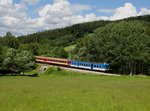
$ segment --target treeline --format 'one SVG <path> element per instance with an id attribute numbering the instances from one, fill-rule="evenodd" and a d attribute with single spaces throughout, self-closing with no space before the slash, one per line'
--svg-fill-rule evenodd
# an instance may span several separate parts
<path id="1" fill-rule="evenodd" d="M 80 24 L 78 24 L 64 28 L 57 29 L 44 31 L 42 32 L 38 32 L 33 34 L 25 35 L 27 36 L 22 36 L 18 37 L 20 42 L 21 43 L 23 44 L 36 42 L 42 44 L 49 44 L 53 46 L 66 46 L 76 43 L 78 39 L 82 37 L 84 35 L 89 33 L 93 33 L 95 29 L 100 28 L 98 27 L 102 27 L 111 22 L 109 21 L 95 21 L 93 22 L 88 22 Z M 61 41 L 62 40 L 64 41 Z"/>
<path id="2" fill-rule="evenodd" d="M 15 74 L 13 73 L 18 74 L 24 74 L 24 72 L 30 70 L 34 69 L 36 65 L 35 62 L 35 58 L 32 52 L 30 51 L 25 50 L 21 49 L 21 45 L 18 40 L 18 38 L 16 38 L 9 32 L 2 38 L 0 38 L 0 74 L 8 73 Z"/>
<path id="3" fill-rule="evenodd" d="M 20 74 L 24 74 L 24 72 L 30 70 L 34 69 L 36 65 L 35 64 L 35 59 L 32 53 L 31 53 L 27 51 L 20 51 L 12 48 L 0 47 L 0 74 L 7 73 L 12 73 L 12 74 L 14 73 L 20 75 Z"/>
<path id="4" fill-rule="evenodd" d="M 150 16 L 140 16 L 138 17 L 134 17 L 122 20 L 114 21 L 97 21 L 78 24 L 64 28 L 49 30 L 45 31 L 18 37 L 13 36 L 10 32 L 7 32 L 5 36 L 0 38 L 0 70 L 7 70 L 16 71 L 20 73 L 21 66 L 19 62 L 18 62 L 16 58 L 24 58 L 21 60 L 27 60 L 29 64 L 34 62 L 34 55 L 38 55 L 54 57 L 65 58 L 71 57 L 71 59 L 86 61 L 93 62 L 98 62 L 102 63 L 105 62 L 110 63 L 111 67 L 111 71 L 115 73 L 128 74 L 150 74 L 149 62 L 150 63 L 149 59 L 150 43 L 149 44 L 150 38 Z M 75 46 L 74 50 L 69 50 L 69 53 L 65 49 L 69 46 Z M 27 65 L 29 69 L 34 68 L 35 64 L 30 65 L 32 66 Z M 14 60 L 6 64 L 8 65 L 4 64 L 9 60 Z M 30 60 L 24 57 L 28 57 L 30 55 Z M 68 57 L 68 53 L 72 55 Z M 23 57 L 20 56 L 23 55 Z M 28 68 L 25 69 L 28 70 Z"/>
<path id="5" fill-rule="evenodd" d="M 134 20 L 136 21 L 122 21 L 111 23 L 102 28 L 98 28 L 98 29 L 94 31 L 94 33 L 88 35 L 83 38 L 77 45 L 75 49 L 75 56 L 74 56 L 76 60 L 89 61 L 96 62 L 109 63 L 111 67 L 111 71 L 115 73 L 126 74 L 150 74 L 150 28 L 147 22 Z"/>
<path id="6" fill-rule="evenodd" d="M 38 32 L 36 33 L 18 37 L 19 42 L 22 46 L 20 47 L 24 48 L 31 45 L 33 46 L 33 44 L 35 49 L 36 47 L 36 52 L 33 53 L 36 55 L 41 55 L 54 57 L 58 57 L 67 58 L 68 55 L 64 49 L 64 47 L 69 46 L 75 44 L 86 34 L 93 33 L 96 28 L 102 27 L 109 23 L 109 21 L 96 21 L 92 22 L 89 22 L 81 24 L 78 24 L 64 28 L 57 29 L 44 31 L 42 32 Z M 30 47 L 29 49 L 31 49 Z M 56 50 L 57 48 L 57 52 Z"/>

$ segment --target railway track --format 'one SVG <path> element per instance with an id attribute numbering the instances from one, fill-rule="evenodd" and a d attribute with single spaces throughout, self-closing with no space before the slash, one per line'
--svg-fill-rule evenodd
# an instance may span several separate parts
<path id="1" fill-rule="evenodd" d="M 101 75 L 112 76 L 121 76 L 121 75 L 109 73 L 102 72 L 89 70 L 85 69 L 76 68 L 68 67 L 57 65 L 52 65 L 40 63 L 41 64 L 42 64 L 44 68 L 46 65 L 47 69 L 49 67 L 55 67 L 53 66 L 57 67 L 61 67 L 59 68 L 69 71 L 77 72 L 87 74 Z"/>

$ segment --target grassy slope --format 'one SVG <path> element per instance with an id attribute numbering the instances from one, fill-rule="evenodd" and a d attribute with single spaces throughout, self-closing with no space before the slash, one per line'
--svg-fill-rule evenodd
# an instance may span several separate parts
<path id="1" fill-rule="evenodd" d="M 137 77 L 110 77 L 104 76 L 82 75 L 59 75 L 57 76 L 52 74 L 51 76 L 46 75 L 34 78 L 26 77 L 0 77 L 0 111 L 148 111 L 150 108 L 149 102 L 150 98 L 150 78 L 148 77 L 143 78 Z"/>
<path id="2" fill-rule="evenodd" d="M 69 51 L 70 51 L 74 50 L 75 46 L 76 45 L 71 45 L 69 46 L 64 48 L 64 50 L 68 52 Z"/>

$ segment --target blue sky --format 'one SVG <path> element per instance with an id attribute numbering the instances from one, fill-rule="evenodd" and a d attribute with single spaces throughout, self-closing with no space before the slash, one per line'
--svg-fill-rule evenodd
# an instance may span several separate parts
<path id="1" fill-rule="evenodd" d="M 94 8 L 92 10 L 84 11 L 84 13 L 83 14 L 92 12 L 96 14 L 97 15 L 105 15 L 105 13 L 100 13 L 96 11 L 99 9 L 114 9 L 124 5 L 126 3 L 132 3 L 137 9 L 137 11 L 140 11 L 141 8 L 146 8 L 150 9 L 150 0 L 67 0 L 72 4 L 83 4 L 90 5 Z M 47 4 L 52 4 L 53 2 L 53 0 L 40 0 L 39 3 L 32 5 L 28 6 L 27 13 L 28 13 L 31 15 L 29 16 L 36 17 L 38 16 L 38 13 L 34 12 L 36 13 L 29 12 L 34 9 L 35 11 L 38 8 Z M 21 1 L 19 0 L 13 0 L 19 3 Z"/>
<path id="2" fill-rule="evenodd" d="M 44 30 L 52 29 L 57 28 L 64 27 L 78 23 L 86 22 L 90 21 L 99 20 L 116 20 L 134 16 L 145 15 L 149 15 L 150 13 L 150 0 L 0 0 L 0 31 L 1 29 L 0 35 L 2 36 L 8 31 L 12 32 L 16 36 L 20 35 L 24 35 Z"/>

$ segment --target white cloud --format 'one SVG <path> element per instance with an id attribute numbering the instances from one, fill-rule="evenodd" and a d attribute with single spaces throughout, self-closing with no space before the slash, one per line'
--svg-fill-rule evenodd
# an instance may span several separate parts
<path id="1" fill-rule="evenodd" d="M 13 8 L 13 4 L 12 0 L 0 0 L 0 16 L 2 17 L 6 15 L 11 12 Z"/>
<path id="2" fill-rule="evenodd" d="M 7 31 L 9 31 L 16 35 L 26 34 L 28 33 L 32 33 L 37 31 L 39 30 L 35 29 L 36 26 L 35 25 L 31 26 L 30 24 L 33 24 L 33 20 L 34 22 L 38 20 L 36 20 L 28 18 L 26 13 L 25 12 L 26 6 L 22 1 L 19 3 L 17 4 L 12 2 L 14 1 L 11 0 L 0 0 L 0 17 L 1 15 L 0 22 L 0 35 L 4 35 Z"/>
<path id="3" fill-rule="evenodd" d="M 70 3 L 67 1 L 63 1 L 65 2 L 56 2 L 52 5 L 48 4 L 43 7 L 39 12 L 39 15 L 44 18 L 50 17 L 54 17 L 58 16 L 62 17 L 63 16 L 68 16 L 73 15 L 72 11 L 70 9 Z"/>
<path id="4" fill-rule="evenodd" d="M 40 16 L 45 18 L 47 17 L 51 17 L 55 16 L 53 17 L 59 17 L 57 16 L 61 17 L 72 16 L 77 12 L 79 12 L 85 10 L 89 10 L 92 8 L 88 5 L 74 4 L 73 5 L 71 4 L 66 0 L 54 0 L 54 3 L 52 4 L 48 4 L 43 7 L 39 12 L 39 14 Z"/>
<path id="5" fill-rule="evenodd" d="M 43 17 L 43 21 L 44 20 L 46 24 L 45 29 L 49 29 L 54 28 L 63 27 L 77 23 L 79 23 L 87 21 L 92 21 L 90 20 L 95 19 L 96 15 L 93 14 L 94 16 L 94 18 L 89 18 L 89 15 L 92 15 L 90 14 L 88 14 L 84 16 L 82 15 L 78 15 L 77 13 L 85 10 L 89 10 L 92 8 L 88 5 L 74 4 L 70 4 L 70 2 L 66 0 L 54 0 L 54 3 L 52 4 L 48 4 L 43 7 L 39 10 L 39 14 L 42 19 Z"/>
<path id="6" fill-rule="evenodd" d="M 138 15 L 140 16 L 143 15 L 149 15 L 150 14 L 150 10 L 149 10 L 146 8 L 141 8 L 141 10 Z"/>
<path id="7" fill-rule="evenodd" d="M 109 18 L 112 20 L 116 20 L 130 17 L 137 16 L 136 6 L 135 8 L 131 3 L 127 3 L 122 7 L 118 7 L 120 8 L 115 9 L 115 12 L 113 16 Z"/>
<path id="8" fill-rule="evenodd" d="M 39 3 L 39 0 L 23 0 L 19 3 L 15 3 L 14 4 L 12 0 L 0 0 L 0 31 L 0 35 L 4 35 L 7 31 L 9 31 L 16 35 L 23 35 L 40 31 L 47 29 L 50 29 L 63 27 L 79 23 L 97 20 L 116 20 L 133 16 L 150 14 L 150 10 L 146 8 L 141 8 L 140 12 L 138 13 L 135 7 L 131 3 L 127 3 L 123 6 L 115 9 L 100 9 L 99 12 L 108 13 L 112 13 L 112 16 L 97 16 L 96 14 L 92 13 L 83 14 L 82 11 L 86 11 L 87 10 L 89 11 L 93 8 L 89 5 L 79 4 L 72 4 L 67 0 L 54 0 L 52 4 L 47 4 L 39 9 L 38 13 L 40 17 L 35 18 L 29 17 L 28 13 L 26 13 L 26 9 L 27 9 L 29 4 Z"/>
<path id="9" fill-rule="evenodd" d="M 0 0 L 0 5 L 5 5 L 3 6 L 10 5 L 14 2 L 11 0 Z"/>
<path id="10" fill-rule="evenodd" d="M 142 15 L 146 15 L 150 14 L 150 10 L 149 10 L 146 8 L 141 8 L 140 12 L 138 14 L 136 7 L 131 3 L 125 3 L 124 6 L 116 8 L 117 9 L 99 9 L 98 12 L 106 13 L 110 13 L 113 15 L 111 16 L 106 16 L 102 17 L 106 19 L 104 20 L 117 20 L 125 18 L 137 16 Z"/>
<path id="11" fill-rule="evenodd" d="M 18 4 L 15 4 L 15 8 L 17 11 L 21 11 L 19 10 L 23 11 L 24 11 L 24 10 L 26 7 L 26 5 L 22 2 Z"/>

